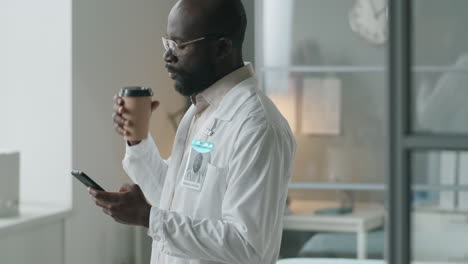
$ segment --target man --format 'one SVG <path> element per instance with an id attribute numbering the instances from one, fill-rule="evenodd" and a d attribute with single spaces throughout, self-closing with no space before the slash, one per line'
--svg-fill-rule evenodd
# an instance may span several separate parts
<path id="1" fill-rule="evenodd" d="M 246 25 L 245 12 L 240 0 L 180 0 L 175 4 L 168 17 L 167 35 L 163 40 L 165 48 L 164 59 L 171 78 L 175 80 L 175 89 L 184 96 L 189 96 L 193 103 L 182 120 L 176 134 L 172 154 L 169 160 L 163 160 L 151 136 L 140 142 L 127 142 L 126 154 L 123 163 L 124 170 L 139 185 L 123 185 L 120 192 L 110 193 L 90 189 L 90 193 L 105 213 L 122 223 L 145 226 L 153 240 L 151 263 L 276 263 L 281 240 L 282 218 L 296 145 L 287 122 L 268 98 L 259 90 L 250 64 L 244 64 L 242 57 L 242 46 Z M 121 117 L 126 108 L 120 98 L 116 98 L 113 118 L 116 129 L 121 136 L 125 135 L 130 124 Z M 155 101 L 151 107 L 155 110 L 160 103 Z M 189 176 L 196 169 L 198 173 L 196 177 Z"/>

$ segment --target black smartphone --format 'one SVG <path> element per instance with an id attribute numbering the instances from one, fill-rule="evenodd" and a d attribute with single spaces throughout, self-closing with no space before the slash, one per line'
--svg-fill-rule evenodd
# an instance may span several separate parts
<path id="1" fill-rule="evenodd" d="M 73 176 L 86 186 L 98 190 L 103 191 L 105 190 L 101 187 L 94 181 L 82 171 L 76 171 L 75 170 L 71 171 L 71 173 Z"/>

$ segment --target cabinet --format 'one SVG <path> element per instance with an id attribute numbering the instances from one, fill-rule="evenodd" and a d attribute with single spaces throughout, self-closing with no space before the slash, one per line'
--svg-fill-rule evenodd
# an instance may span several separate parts
<path id="1" fill-rule="evenodd" d="M 461 262 L 468 262 L 468 246 L 466 243 L 466 236 L 468 233 L 468 212 L 445 211 L 434 209 L 416 209 L 413 213 L 412 217 L 413 255 L 413 259 L 419 261 L 438 261 Z"/>
<path id="2" fill-rule="evenodd" d="M 0 218 L 0 264 L 25 264 L 36 263 L 40 264 L 44 263 L 51 264 L 64 264 L 65 258 L 65 219 L 72 212 L 68 206 L 44 205 L 39 205 L 32 203 L 23 203 L 20 207 L 20 214 L 16 217 Z"/>
<path id="3" fill-rule="evenodd" d="M 33 226 L 14 232 L 3 234 L 0 237 L 0 262 L 6 264 L 25 264 L 36 263 L 40 264 L 44 263 L 51 264 L 63 264 L 64 258 L 64 220 L 60 220 L 60 221 L 48 223 L 40 226 Z"/>

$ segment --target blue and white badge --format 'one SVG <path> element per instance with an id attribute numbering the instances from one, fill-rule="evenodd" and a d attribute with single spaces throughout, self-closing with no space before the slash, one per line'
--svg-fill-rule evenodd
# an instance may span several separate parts
<path id="1" fill-rule="evenodd" d="M 201 190 L 206 176 L 207 170 L 207 165 L 210 161 L 211 156 L 211 152 L 214 147 L 214 143 L 201 141 L 202 140 L 192 140 L 192 147 L 189 154 L 185 171 L 184 172 L 184 176 L 182 182 L 182 186 L 198 191 Z"/>
<path id="2" fill-rule="evenodd" d="M 214 147 L 214 143 L 210 142 L 206 142 L 199 140 L 194 139 L 193 141 L 192 139 L 192 148 L 201 153 L 207 153 L 212 151 Z"/>

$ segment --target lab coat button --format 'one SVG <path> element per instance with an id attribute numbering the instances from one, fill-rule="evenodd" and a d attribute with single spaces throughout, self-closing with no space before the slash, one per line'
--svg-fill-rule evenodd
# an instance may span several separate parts
<path id="1" fill-rule="evenodd" d="M 154 240 L 159 241 L 161 240 L 161 237 L 159 235 L 155 235 L 154 238 Z"/>

